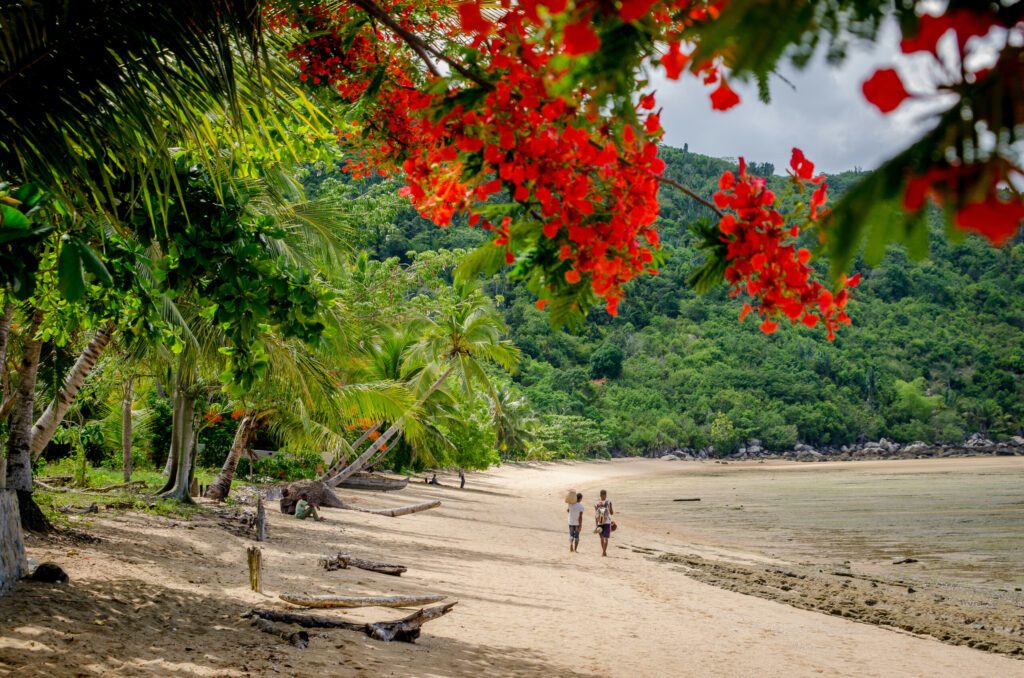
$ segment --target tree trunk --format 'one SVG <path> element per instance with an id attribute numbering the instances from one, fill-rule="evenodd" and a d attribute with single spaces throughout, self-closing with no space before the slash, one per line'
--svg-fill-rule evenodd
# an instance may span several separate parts
<path id="1" fill-rule="evenodd" d="M 404 565 L 372 561 L 345 554 L 339 553 L 334 556 L 322 555 L 317 563 L 326 570 L 331 571 L 353 567 L 392 576 L 399 576 L 408 570 Z"/>
<path id="2" fill-rule="evenodd" d="M 228 496 L 238 462 L 245 450 L 249 448 L 254 433 L 256 429 L 254 415 L 247 415 L 242 418 L 236 431 L 233 442 L 228 455 L 216 480 L 207 490 L 205 498 L 222 501 Z"/>
<path id="3" fill-rule="evenodd" d="M 413 643 L 419 636 L 422 624 L 445 615 L 453 609 L 457 602 L 453 602 L 419 610 L 401 619 L 392 622 L 358 623 L 331 617 L 259 609 L 255 609 L 250 613 L 269 620 L 296 624 L 308 628 L 339 628 L 364 632 L 368 637 L 386 642 L 396 641 Z"/>
<path id="4" fill-rule="evenodd" d="M 51 439 L 85 381 L 110 341 L 115 327 L 113 321 L 109 321 L 98 329 L 81 353 L 69 372 L 61 389 L 36 422 L 32 429 L 31 451 L 33 460 L 37 459 Z"/>
<path id="5" fill-rule="evenodd" d="M 160 494 L 163 498 L 174 499 L 184 503 L 193 503 L 190 492 L 192 457 L 192 449 L 194 442 L 194 419 L 196 398 L 179 385 L 175 392 L 176 409 L 178 416 L 175 422 L 175 429 L 172 433 L 172 453 L 174 457 L 173 472 Z"/>
<path id="6" fill-rule="evenodd" d="M 43 311 L 36 309 L 33 314 L 26 335 L 22 357 L 19 367 L 19 381 L 16 393 L 17 401 L 13 409 L 7 443 L 7 455 L 6 484 L 7 488 L 28 492 L 32 491 L 31 445 L 32 424 L 34 411 L 35 392 L 42 342 L 37 336 L 43 317 Z"/>
<path id="7" fill-rule="evenodd" d="M 295 605 L 308 608 L 349 608 L 372 607 L 417 607 L 439 602 L 445 599 L 445 595 L 425 595 L 413 596 L 409 595 L 391 596 L 348 596 L 326 595 L 299 595 L 281 594 L 279 597 L 286 602 Z"/>
<path id="8" fill-rule="evenodd" d="M 328 481 L 328 485 L 335 487 L 355 473 L 363 469 L 379 450 L 384 445 L 400 430 L 404 418 L 404 414 L 361 455 L 346 468 L 339 472 L 335 477 Z M 425 394 L 416 403 L 417 407 L 424 402 L 439 388 L 455 369 L 456 365 L 452 364 L 431 386 Z"/>
<path id="9" fill-rule="evenodd" d="M 0 316 L 0 403 L 8 397 L 7 360 L 9 332 L 15 306 L 9 302 L 4 305 L 2 316 Z"/>
<path id="10" fill-rule="evenodd" d="M 391 517 L 398 517 L 436 508 L 442 505 L 441 500 L 435 500 L 418 504 L 386 509 L 365 509 L 352 506 L 345 506 L 346 509 Z"/>
<path id="11" fill-rule="evenodd" d="M 133 425 L 132 416 L 133 392 L 134 380 L 130 378 L 124 381 L 122 393 L 122 422 L 121 437 L 123 474 L 124 482 L 129 484 L 132 474 L 132 429 Z"/>

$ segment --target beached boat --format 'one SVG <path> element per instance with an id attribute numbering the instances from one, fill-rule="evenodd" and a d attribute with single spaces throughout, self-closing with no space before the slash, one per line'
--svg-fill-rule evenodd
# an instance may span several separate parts
<path id="1" fill-rule="evenodd" d="M 368 473 L 357 473 L 339 484 L 339 488 L 352 489 L 358 489 L 380 491 L 392 491 L 404 489 L 408 483 L 408 478 L 396 478 Z"/>

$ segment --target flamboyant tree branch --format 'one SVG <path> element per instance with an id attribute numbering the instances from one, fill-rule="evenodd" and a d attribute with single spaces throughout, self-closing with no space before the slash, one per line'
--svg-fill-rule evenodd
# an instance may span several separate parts
<path id="1" fill-rule="evenodd" d="M 379 20 L 404 41 L 427 65 L 429 70 L 436 76 L 441 76 L 427 54 L 431 55 L 447 64 L 461 75 L 488 91 L 494 90 L 494 85 L 473 72 L 460 63 L 407 29 L 384 9 L 373 0 L 351 0 L 351 2 L 362 9 L 371 16 Z"/>

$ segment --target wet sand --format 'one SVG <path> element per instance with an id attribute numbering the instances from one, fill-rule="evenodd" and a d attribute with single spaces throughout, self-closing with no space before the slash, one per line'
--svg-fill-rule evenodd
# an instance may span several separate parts
<path id="1" fill-rule="evenodd" d="M 97 544 L 30 539 L 30 557 L 64 564 L 73 581 L 62 588 L 25 582 L 0 601 L 0 675 L 332 675 L 467 676 L 472 675 L 731 676 L 1024 676 L 1024 662 L 1009 655 L 1024 641 L 1024 602 L 1013 586 L 1024 565 L 1019 547 L 1024 460 L 1005 458 L 838 464 L 709 464 L 639 460 L 511 466 L 468 477 L 467 488 L 417 485 L 395 494 L 346 493 L 344 498 L 370 506 L 392 506 L 440 498 L 442 508 L 398 518 L 326 509 L 326 523 L 301 522 L 271 511 L 270 540 L 264 544 L 264 595 L 248 591 L 244 550 L 252 541 L 229 533 L 208 517 L 187 522 L 134 514 L 102 513 L 79 528 L 103 539 Z M 283 591 L 364 595 L 440 593 L 460 601 L 452 613 L 425 626 L 418 644 L 384 644 L 347 630 L 312 631 L 310 647 L 302 651 L 255 630 L 240 616 L 253 606 L 287 608 L 275 598 Z M 589 504 L 602 486 L 610 490 L 620 526 L 607 559 L 600 557 L 596 536 L 585 530 L 580 554 L 569 554 L 563 497 L 567 487 L 580 488 Z M 324 571 L 315 566 L 319 554 L 339 551 L 404 564 L 410 569 L 401 579 L 359 570 Z M 925 502 L 914 488 L 937 489 L 945 472 L 964 503 L 937 517 L 946 488 Z M 407 611 L 371 609 L 343 614 L 353 620 L 395 619 Z M 673 497 L 701 496 L 702 502 L 674 503 Z M 919 562 L 892 566 L 893 556 L 913 558 Z M 938 639 L 958 619 L 958 634 Z"/>

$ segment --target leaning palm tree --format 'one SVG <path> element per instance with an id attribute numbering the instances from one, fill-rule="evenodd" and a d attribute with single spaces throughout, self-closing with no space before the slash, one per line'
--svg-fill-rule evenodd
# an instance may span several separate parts
<path id="1" fill-rule="evenodd" d="M 248 449 L 257 431 L 262 428 L 270 430 L 276 438 L 286 442 L 285 446 L 294 449 L 321 449 L 345 443 L 334 431 L 343 429 L 344 423 L 356 413 L 363 418 L 396 418 L 411 406 L 414 398 L 402 385 L 387 380 L 355 385 L 338 385 L 334 371 L 328 366 L 345 359 L 345 355 L 317 353 L 299 341 L 281 339 L 272 335 L 264 338 L 263 342 L 267 349 L 269 368 L 265 378 L 259 381 L 239 405 L 240 421 L 231 447 L 220 473 L 205 495 L 209 499 L 223 500 L 228 494 L 239 459 Z"/>
<path id="2" fill-rule="evenodd" d="M 421 339 L 409 350 L 407 359 L 429 361 L 437 365 L 439 372 L 417 399 L 417 407 L 439 390 L 453 373 L 458 373 L 466 390 L 471 390 L 473 383 L 480 383 L 490 391 L 492 387 L 483 363 L 494 363 L 505 369 L 512 370 L 518 362 L 519 351 L 512 343 L 501 338 L 508 328 L 488 298 L 470 282 L 456 284 L 454 298 L 434 317 L 425 319 Z M 404 427 L 404 416 L 395 420 L 389 428 L 347 467 L 330 479 L 330 484 L 336 485 L 376 461 L 386 453 L 386 444 Z"/>

